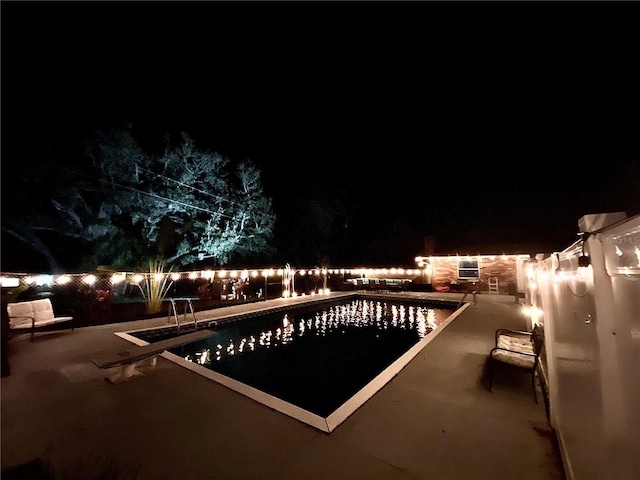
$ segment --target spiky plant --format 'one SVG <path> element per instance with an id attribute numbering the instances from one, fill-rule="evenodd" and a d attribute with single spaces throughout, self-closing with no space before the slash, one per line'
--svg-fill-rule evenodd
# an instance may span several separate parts
<path id="1" fill-rule="evenodd" d="M 168 272 L 164 272 L 165 261 L 162 259 L 149 259 L 149 273 L 144 276 L 144 281 L 137 284 L 141 291 L 144 299 L 145 307 L 146 314 L 154 314 L 161 311 L 162 303 L 173 282 L 170 278 L 171 267 Z"/>

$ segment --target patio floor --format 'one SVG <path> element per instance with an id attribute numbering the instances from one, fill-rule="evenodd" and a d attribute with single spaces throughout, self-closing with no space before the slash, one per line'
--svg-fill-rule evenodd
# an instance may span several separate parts
<path id="1" fill-rule="evenodd" d="M 477 295 L 477 305 L 471 305 L 440 332 L 398 375 L 329 435 L 160 357 L 154 370 L 143 370 L 144 375 L 116 386 L 105 381 L 106 372 L 97 368 L 90 360 L 129 344 L 113 333 L 166 324 L 167 317 L 38 334 L 32 344 L 27 333 L 7 342 L 11 374 L 1 379 L 1 444 L 2 478 L 50 478 L 26 474 L 37 460 L 51 478 L 78 479 L 108 478 L 115 479 L 398 479 L 463 480 L 480 479 L 565 479 L 562 464 L 543 401 L 535 404 L 527 373 L 501 371 L 489 393 L 483 375 L 496 328 L 525 328 L 525 320 L 512 295 Z M 197 319 L 210 319 L 300 299 L 277 299 L 196 313 Z M 411 292 L 407 295 L 460 300 L 461 294 Z"/>

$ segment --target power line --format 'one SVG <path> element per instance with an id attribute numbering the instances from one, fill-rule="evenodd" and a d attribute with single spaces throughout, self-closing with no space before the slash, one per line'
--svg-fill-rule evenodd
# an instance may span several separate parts
<path id="1" fill-rule="evenodd" d="M 149 173 L 157 177 L 176 183 L 181 186 L 191 189 L 195 191 L 214 198 L 231 203 L 231 204 L 238 205 L 237 203 L 224 197 L 218 196 L 182 182 L 165 176 L 154 172 L 138 165 L 139 164 L 135 164 L 136 168 Z"/>
<path id="2" fill-rule="evenodd" d="M 205 208 L 200 207 L 180 201 L 161 196 L 153 193 L 140 190 L 124 185 L 118 183 L 112 180 L 111 181 L 93 177 L 87 174 L 77 172 L 64 167 L 58 167 L 61 169 L 77 175 L 84 176 L 107 184 L 112 185 L 128 190 L 172 203 L 179 204 L 183 206 L 208 213 L 212 215 L 218 215 L 229 219 L 233 219 L 233 217 L 224 214 L 220 212 L 215 212 Z"/>
<path id="3" fill-rule="evenodd" d="M 99 179 L 101 182 L 117 186 L 128 190 L 155 198 L 182 205 L 188 208 L 191 208 L 215 215 L 217 214 L 229 218 L 234 218 L 229 216 L 200 207 L 193 205 L 177 200 L 170 199 L 150 192 L 147 192 L 123 185 L 117 183 L 117 182 Z"/>

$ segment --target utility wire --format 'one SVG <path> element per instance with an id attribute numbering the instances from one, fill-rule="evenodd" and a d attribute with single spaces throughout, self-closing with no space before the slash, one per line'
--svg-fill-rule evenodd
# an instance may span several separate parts
<path id="1" fill-rule="evenodd" d="M 89 175 L 77 172 L 64 167 L 58 167 L 61 169 L 77 175 L 84 176 L 107 184 L 112 185 L 131 191 L 154 198 L 163 200 L 171 203 L 175 203 L 190 208 L 208 213 L 212 215 L 218 215 L 230 219 L 234 218 L 219 212 L 214 212 L 210 210 L 180 201 L 164 197 L 153 193 L 140 190 L 108 180 L 93 177 Z"/>
<path id="2" fill-rule="evenodd" d="M 149 173 L 155 176 L 175 183 L 181 186 L 191 189 L 195 191 L 214 198 L 231 203 L 232 204 L 236 205 L 238 204 L 224 197 L 218 196 L 192 186 L 171 178 L 165 176 L 154 172 L 138 165 L 139 164 L 135 164 L 136 168 Z"/>
<path id="3" fill-rule="evenodd" d="M 228 218 L 233 218 L 217 212 L 214 212 L 210 210 L 200 207 L 176 200 L 171 199 L 149 192 L 147 192 L 123 185 L 116 182 L 102 179 L 99 179 L 101 182 L 117 186 L 121 188 L 145 195 L 155 198 L 178 204 L 190 208 L 212 214 L 213 215 L 218 214 L 224 216 Z"/>

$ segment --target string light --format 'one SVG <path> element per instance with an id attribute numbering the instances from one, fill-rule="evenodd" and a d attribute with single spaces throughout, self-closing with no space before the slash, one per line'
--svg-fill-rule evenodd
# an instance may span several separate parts
<path id="1" fill-rule="evenodd" d="M 270 277 L 282 277 L 285 273 L 285 269 L 264 268 L 266 269 L 246 269 L 230 270 L 226 269 L 179 272 L 152 273 L 148 272 L 115 272 L 110 274 L 105 278 L 102 274 L 86 273 L 65 273 L 58 275 L 33 275 L 14 273 L 1 273 L 0 282 L 4 287 L 21 284 L 44 286 L 56 284 L 61 286 L 71 283 L 74 279 L 92 287 L 100 281 L 109 281 L 113 286 L 126 282 L 133 284 L 139 284 L 148 279 L 162 280 L 168 278 L 174 282 L 183 279 L 195 281 L 199 279 L 209 280 L 216 279 L 235 279 L 262 278 L 266 280 Z M 327 276 L 337 274 L 345 276 L 349 275 L 370 276 L 390 275 L 397 276 L 421 276 L 424 272 L 419 268 L 414 269 L 398 267 L 386 268 L 361 267 L 357 268 L 325 268 L 299 269 L 289 268 L 287 275 L 299 276 L 316 275 Z M 283 294 L 291 297 L 299 295 L 293 288 Z M 328 294 L 331 290 L 323 287 L 313 293 Z"/>

